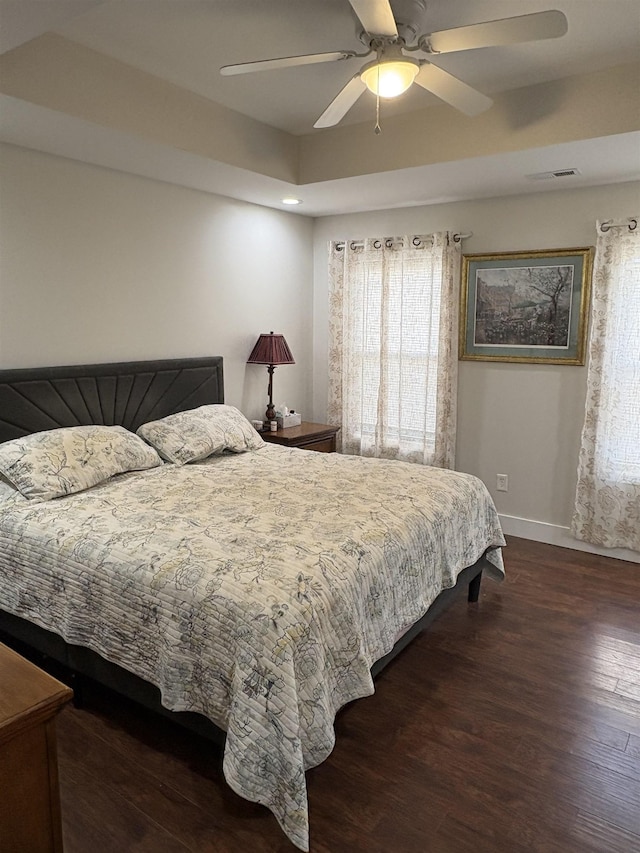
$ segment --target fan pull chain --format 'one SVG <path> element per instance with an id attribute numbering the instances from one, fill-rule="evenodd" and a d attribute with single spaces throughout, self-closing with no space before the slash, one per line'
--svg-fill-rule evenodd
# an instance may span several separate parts
<path id="1" fill-rule="evenodd" d="M 375 135 L 381 134 L 380 119 L 380 64 L 378 64 L 377 70 L 377 76 L 378 80 L 377 84 L 376 101 L 376 124 L 374 128 Z M 378 55 L 378 63 L 380 58 Z"/>

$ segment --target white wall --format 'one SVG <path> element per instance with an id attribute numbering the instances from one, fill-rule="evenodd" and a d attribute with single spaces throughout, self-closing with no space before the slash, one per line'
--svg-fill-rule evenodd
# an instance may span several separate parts
<path id="1" fill-rule="evenodd" d="M 545 538 L 556 525 L 564 532 L 570 523 L 575 490 L 577 460 L 586 391 L 586 367 L 475 362 L 459 362 L 457 468 L 477 475 L 488 484 L 501 515 L 545 524 Z M 421 233 L 448 229 L 474 233 L 462 246 L 465 254 L 595 245 L 595 221 L 599 218 L 622 218 L 640 211 L 640 183 L 630 183 L 592 188 L 538 193 L 529 195 L 329 217 L 316 221 L 314 240 L 315 268 L 314 319 L 314 416 L 321 421 L 326 415 L 327 375 L 327 241 L 334 239 Z M 509 475 L 509 493 L 495 492 L 496 473 Z M 512 531 L 533 536 L 531 526 L 514 524 Z"/>
<path id="2" fill-rule="evenodd" d="M 259 333 L 272 330 L 284 333 L 296 360 L 295 366 L 277 368 L 274 378 L 274 399 L 306 413 L 311 408 L 312 268 L 312 221 L 305 218 L 4 144 L 0 151 L 0 368 L 210 355 L 224 355 L 226 401 L 241 408 L 248 417 L 261 417 L 266 406 L 267 368 L 245 364 Z"/>

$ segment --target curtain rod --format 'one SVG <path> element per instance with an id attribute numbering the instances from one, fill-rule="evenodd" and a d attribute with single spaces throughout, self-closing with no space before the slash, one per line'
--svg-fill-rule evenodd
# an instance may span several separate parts
<path id="1" fill-rule="evenodd" d="M 634 231 L 638 225 L 638 219 L 629 217 L 627 220 L 619 221 L 615 221 L 612 219 L 604 221 L 599 224 L 599 230 L 604 233 L 608 232 L 612 228 L 628 227 L 629 231 Z"/>
<path id="2" fill-rule="evenodd" d="M 474 235 L 472 231 L 465 233 L 453 233 L 453 241 L 457 243 Z M 363 240 L 351 240 L 353 241 L 348 241 L 351 248 L 360 248 L 364 246 Z M 401 238 L 385 238 L 384 243 L 389 247 Z M 344 249 L 345 245 L 345 241 L 340 241 L 335 244 L 337 249 L 340 250 Z M 375 247 L 377 248 L 382 248 L 383 241 L 379 240 L 375 242 L 380 244 Z M 414 245 L 419 245 L 415 241 L 419 238 L 413 238 Z"/>

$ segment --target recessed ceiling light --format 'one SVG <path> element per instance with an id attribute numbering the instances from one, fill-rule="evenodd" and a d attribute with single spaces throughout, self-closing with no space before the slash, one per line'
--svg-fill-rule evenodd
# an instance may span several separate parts
<path id="1" fill-rule="evenodd" d="M 293 197 L 286 197 L 282 199 L 282 203 L 284 204 L 291 205 L 297 205 L 301 203 L 301 200 Z"/>

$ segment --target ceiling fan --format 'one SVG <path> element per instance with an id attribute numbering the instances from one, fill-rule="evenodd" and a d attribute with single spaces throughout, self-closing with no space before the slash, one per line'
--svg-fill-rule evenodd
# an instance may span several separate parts
<path id="1" fill-rule="evenodd" d="M 568 31 L 567 19 L 561 11 L 550 10 L 464 26 L 433 33 L 418 33 L 418 25 L 404 22 L 402 6 L 407 6 L 407 0 L 393 0 L 398 11 L 396 19 L 389 0 L 348 0 L 363 28 L 360 38 L 368 49 L 363 53 L 347 50 L 284 57 L 223 66 L 219 73 L 228 76 L 273 69 L 375 56 L 354 74 L 314 124 L 315 129 L 337 125 L 367 88 L 381 98 L 397 97 L 415 83 L 470 117 L 476 115 L 492 106 L 492 100 L 432 62 L 431 58 L 442 54 L 487 47 L 513 44 L 562 36 Z M 424 11 L 426 0 L 410 0 L 410 5 Z M 412 13 L 406 8 L 403 13 L 410 19 Z"/>

